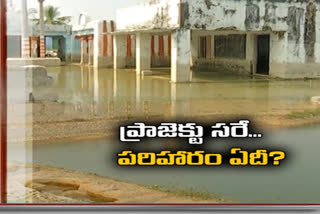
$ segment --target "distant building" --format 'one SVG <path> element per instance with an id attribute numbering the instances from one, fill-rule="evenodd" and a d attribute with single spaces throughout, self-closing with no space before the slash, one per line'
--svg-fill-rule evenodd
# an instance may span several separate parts
<path id="1" fill-rule="evenodd" d="M 71 45 L 72 25 L 49 25 L 45 24 L 45 41 L 46 57 L 58 57 L 61 61 L 66 62 L 70 62 L 71 58 Z M 21 26 L 20 11 L 15 10 L 13 7 L 9 7 L 7 12 L 8 20 L 7 29 L 8 51 L 8 58 L 20 58 L 22 53 L 21 46 L 22 48 L 21 37 Z M 39 25 L 30 21 L 28 23 L 29 35 L 29 39 L 28 48 L 30 57 L 35 58 L 40 57 L 40 38 Z"/>
<path id="2" fill-rule="evenodd" d="M 320 0 L 302 0 L 298 1 L 286 0 L 160 0 L 150 0 L 144 4 L 122 9 L 117 12 L 117 29 L 115 33 L 114 62 L 114 67 L 119 69 L 127 65 L 126 35 L 132 35 L 136 36 L 136 65 L 137 73 L 150 69 L 152 62 L 153 50 L 152 41 L 155 35 L 164 35 L 171 40 L 167 43 L 170 50 L 164 52 L 171 56 L 171 81 L 176 82 L 189 82 L 191 67 L 195 70 L 207 70 L 219 72 L 229 72 L 245 74 L 263 74 L 283 78 L 320 78 Z"/>
<path id="3" fill-rule="evenodd" d="M 73 27 L 73 31 L 72 54 L 72 62 L 83 64 L 93 65 L 95 67 L 113 67 L 113 37 L 112 33 L 115 29 L 115 25 L 114 21 L 99 20 L 93 21 L 89 21 L 85 14 L 81 14 L 79 17 L 79 21 L 77 25 Z"/>
<path id="4" fill-rule="evenodd" d="M 85 14 L 80 14 L 77 26 L 63 25 L 45 25 L 46 47 L 46 57 L 57 56 L 63 61 L 91 65 L 95 67 L 110 67 L 119 68 L 136 67 L 137 75 L 154 67 L 171 67 L 171 82 L 189 82 L 191 68 L 195 71 L 201 70 L 217 72 L 225 72 L 252 75 L 261 74 L 290 79 L 297 78 L 320 78 L 320 0 L 171 0 L 148 0 L 147 2 L 131 7 L 118 10 L 116 22 L 103 20 L 90 21 Z M 8 57 L 21 57 L 21 38 L 19 12 L 9 7 L 8 12 Z M 29 23 L 30 35 L 29 56 L 34 57 L 39 57 L 39 25 Z"/>

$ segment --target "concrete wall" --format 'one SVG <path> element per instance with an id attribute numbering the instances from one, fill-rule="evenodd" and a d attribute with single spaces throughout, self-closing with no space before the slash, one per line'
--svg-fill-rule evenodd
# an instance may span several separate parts
<path id="1" fill-rule="evenodd" d="M 75 39 L 75 35 L 72 35 L 72 39 L 71 44 L 72 45 L 71 50 L 71 62 L 76 63 L 80 63 L 81 59 L 81 41 L 79 39 Z"/>
<path id="2" fill-rule="evenodd" d="M 231 72 L 250 74 L 256 73 L 257 55 L 257 36 L 261 34 L 266 34 L 270 35 L 270 69 L 269 74 L 276 77 L 291 78 L 320 77 L 320 0 L 172 0 L 150 0 L 144 4 L 138 5 L 134 7 L 119 10 L 117 14 L 117 30 L 126 32 L 137 31 L 146 31 L 151 32 L 158 31 L 163 33 L 169 31 L 173 33 L 178 29 L 184 30 L 187 29 L 191 30 L 191 64 L 195 69 L 199 68 L 200 70 L 207 69 L 216 71 Z M 200 59 L 198 55 L 199 43 L 199 36 L 204 35 L 211 35 L 213 40 L 216 34 L 246 34 L 247 38 L 246 45 L 246 57 L 243 59 L 215 59 L 213 52 L 212 57 L 205 59 Z M 127 14 L 132 14 L 128 20 Z"/>
<path id="3" fill-rule="evenodd" d="M 20 58 L 21 56 L 21 36 L 8 36 L 7 39 L 7 44 L 8 42 L 7 49 L 7 57 L 10 58 Z"/>
<path id="4" fill-rule="evenodd" d="M 46 24 L 45 27 L 45 35 L 51 35 L 60 36 L 71 35 L 72 31 L 72 26 L 70 25 L 50 25 Z M 38 24 L 33 24 L 31 30 L 31 35 L 35 36 L 39 36 L 40 34 L 40 28 Z"/>
<path id="5" fill-rule="evenodd" d="M 161 35 L 157 34 L 159 35 L 154 35 L 154 39 L 153 43 L 154 53 L 151 58 L 151 63 L 152 67 L 170 67 L 171 61 L 171 50 L 168 49 L 170 49 L 169 44 L 171 44 L 171 40 L 170 36 L 166 34 L 164 36 L 163 34 Z M 160 36 L 162 36 L 163 40 L 163 47 L 160 47 Z M 160 52 L 164 51 L 163 52 L 163 53 Z"/>
<path id="6" fill-rule="evenodd" d="M 108 42 L 108 48 L 107 55 L 104 55 L 103 50 L 104 43 L 103 36 L 103 29 L 104 21 L 102 20 L 103 21 L 98 21 L 94 23 L 94 39 L 93 43 L 94 67 L 103 68 L 101 67 L 106 68 L 106 67 L 111 68 L 113 65 L 113 60 L 112 47 L 111 43 L 113 42 Z M 111 29 L 111 24 L 110 22 L 106 22 L 107 27 L 107 31 L 104 33 L 110 33 L 114 30 Z M 112 35 L 106 35 L 110 41 L 113 39 L 111 39 Z"/>
<path id="7" fill-rule="evenodd" d="M 249 33 L 247 35 L 270 34 L 271 38 L 270 51 L 270 75 L 278 77 L 289 78 L 320 77 L 320 0 L 295 1 L 285 0 L 282 1 L 256 0 L 181 0 L 181 14 L 182 20 L 181 27 L 210 32 L 214 31 L 217 33 Z M 256 42 L 254 36 L 247 40 L 247 53 L 248 55 L 246 60 L 224 60 L 220 62 L 207 60 L 193 60 L 193 63 L 206 67 L 212 67 L 218 70 L 223 70 L 223 65 L 228 65 L 225 70 L 238 70 L 241 74 L 244 69 L 249 73 L 252 69 L 250 64 L 255 62 L 256 53 L 254 53 Z M 194 46 L 197 45 L 197 41 L 192 38 Z M 197 33 L 193 32 L 193 36 L 197 37 Z M 195 53 L 192 58 L 195 59 Z"/>
<path id="8" fill-rule="evenodd" d="M 110 68 L 113 64 L 113 36 L 110 34 L 115 30 L 115 25 L 113 21 L 96 20 L 98 21 L 93 21 L 85 24 L 81 26 L 75 26 L 73 30 L 72 53 L 72 61 L 79 63 L 81 60 L 81 44 L 80 40 L 75 39 L 76 36 L 87 35 L 94 35 L 93 44 L 93 63 L 94 67 L 106 67 Z M 104 53 L 104 45 L 107 51 Z"/>
<path id="9" fill-rule="evenodd" d="M 136 65 L 136 36 L 134 35 L 127 35 L 126 44 L 127 49 L 126 58 L 126 67 L 129 68 L 134 68 Z M 129 54 L 129 50 L 130 48 L 131 55 Z M 130 38 L 130 42 L 129 40 Z"/>
<path id="10" fill-rule="evenodd" d="M 253 44 L 247 41 L 247 57 L 244 59 L 219 58 L 216 58 L 214 52 L 215 47 L 214 46 L 214 37 L 217 35 L 240 34 L 240 35 L 247 34 L 244 32 L 237 32 L 227 31 L 223 32 L 199 30 L 193 30 L 192 33 L 191 45 L 192 61 L 191 63 L 194 71 L 207 71 L 220 72 L 229 73 L 248 74 L 252 74 L 251 65 L 252 61 L 250 57 L 251 55 L 249 50 Z M 199 42 L 201 36 L 211 36 L 211 58 L 200 58 L 199 53 L 200 49 L 199 44 L 200 46 L 200 40 Z M 248 41 L 248 36 L 247 39 Z"/>
<path id="11" fill-rule="evenodd" d="M 71 62 L 72 50 L 72 37 L 70 34 L 69 36 L 65 36 L 65 58 L 66 62 L 70 63 Z"/>
<path id="12" fill-rule="evenodd" d="M 153 51 L 151 51 L 151 67 L 170 67 L 171 61 L 171 55 L 170 57 L 171 47 L 170 49 L 169 45 L 171 42 L 170 36 L 167 34 L 152 34 L 153 39 L 151 41 L 151 49 L 153 49 Z M 136 35 L 126 35 L 126 67 L 128 68 L 132 68 L 136 66 Z M 163 38 L 163 53 L 161 50 L 160 44 L 159 40 L 161 35 Z M 131 52 L 130 54 L 129 50 L 130 48 Z M 129 38 L 130 36 L 130 42 L 129 40 L 128 42 Z"/>
<path id="13" fill-rule="evenodd" d="M 116 17 L 117 29 L 119 31 L 128 31 L 154 29 L 162 29 L 166 30 L 171 29 L 178 28 L 180 24 L 180 18 L 179 13 L 180 9 L 179 6 L 180 0 L 150 0 L 146 2 L 146 3 L 127 8 L 124 8 L 117 11 L 117 19 Z M 128 13 L 130 15 L 128 18 Z"/>

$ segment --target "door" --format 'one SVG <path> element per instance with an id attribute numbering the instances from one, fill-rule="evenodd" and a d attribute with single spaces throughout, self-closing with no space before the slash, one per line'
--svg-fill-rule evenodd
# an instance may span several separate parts
<path id="1" fill-rule="evenodd" d="M 258 35 L 257 40 L 258 44 L 257 45 L 257 72 L 255 73 L 269 75 L 269 71 L 270 65 L 269 67 L 270 61 L 270 35 Z"/>
<path id="2" fill-rule="evenodd" d="M 59 37 L 58 40 L 58 56 L 61 60 L 62 61 L 64 62 L 65 60 L 65 38 L 63 37 Z"/>

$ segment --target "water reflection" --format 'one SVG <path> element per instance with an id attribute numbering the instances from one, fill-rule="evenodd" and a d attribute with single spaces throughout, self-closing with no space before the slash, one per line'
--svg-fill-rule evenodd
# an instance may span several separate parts
<path id="1" fill-rule="evenodd" d="M 168 167 L 160 168 L 158 167 L 134 168 L 121 167 L 117 166 L 114 158 L 120 144 L 111 140 L 89 140 L 78 142 L 71 142 L 59 144 L 43 144 L 35 145 L 33 149 L 33 162 L 41 164 L 93 173 L 103 176 L 110 176 L 122 180 L 146 185 L 158 185 L 170 188 L 174 188 L 193 189 L 199 191 L 207 191 L 213 194 L 218 194 L 224 198 L 233 202 L 252 203 L 319 203 L 319 195 L 320 187 L 318 184 L 320 177 L 319 164 L 319 126 L 288 130 L 284 130 L 270 133 L 266 133 L 266 137 L 252 147 L 277 147 L 282 146 L 288 154 L 288 159 L 280 167 L 270 168 L 238 168 L 216 167 Z M 228 142 L 216 139 L 206 142 L 210 151 L 226 151 L 226 148 L 238 146 L 240 142 Z M 167 142 L 160 140 L 155 140 L 153 144 L 142 143 L 134 147 L 143 147 L 146 151 L 152 148 L 156 149 L 160 148 L 163 149 Z"/>
<path id="2" fill-rule="evenodd" d="M 305 81 L 301 80 L 287 81 L 283 80 L 270 80 L 263 78 L 255 78 L 209 72 L 192 73 L 193 78 L 191 83 L 179 84 L 174 84 L 170 83 L 170 75 L 169 70 L 162 69 L 154 70 L 153 75 L 141 76 L 137 76 L 134 70 L 121 70 L 115 71 L 111 69 L 100 69 L 84 66 L 66 66 L 55 68 L 48 68 L 49 75 L 56 75 L 54 89 L 59 97 L 59 102 L 69 103 L 79 106 L 83 109 L 88 109 L 94 115 L 101 117 L 150 117 L 154 116 L 179 118 L 183 117 L 215 115 L 223 114 L 234 115 L 262 115 L 275 113 L 280 114 L 291 111 L 303 109 L 311 107 L 310 98 L 313 96 L 319 95 L 320 81 L 316 80 Z"/>
<path id="3" fill-rule="evenodd" d="M 305 81 L 301 80 L 290 81 L 255 78 L 205 72 L 193 73 L 192 83 L 178 84 L 170 84 L 170 71 L 162 69 L 155 70 L 152 76 L 137 76 L 134 70 L 126 70 L 96 69 L 91 67 L 69 66 L 55 68 L 48 68 L 48 74 L 54 78 L 54 87 L 45 89 L 56 93 L 58 97 L 57 102 L 49 102 L 48 106 L 43 105 L 38 108 L 43 111 L 38 111 L 37 103 L 28 105 L 33 108 L 32 119 L 34 123 L 41 121 L 49 122 L 61 120 L 66 121 L 77 119 L 90 119 L 94 118 L 115 119 L 129 119 L 135 117 L 141 117 L 149 119 L 155 116 L 163 118 L 174 118 L 228 114 L 233 115 L 238 114 L 258 116 L 262 115 L 281 114 L 295 110 L 301 110 L 312 107 L 310 97 L 319 95 L 320 80 Z M 175 174 L 175 170 L 162 171 L 154 170 L 151 174 L 149 170 L 131 171 L 115 168 L 110 164 L 106 164 L 105 158 L 113 156 L 111 144 L 104 141 L 69 142 L 65 144 L 53 143 L 49 145 L 35 144 L 33 148 L 10 148 L 9 160 L 25 162 L 31 155 L 35 163 L 86 171 L 144 184 L 157 184 L 169 187 L 180 185 L 185 188 L 195 187 L 200 190 L 208 190 L 213 193 L 220 193 L 228 199 L 253 202 L 318 202 L 319 188 L 315 188 L 320 177 L 315 158 L 318 146 L 318 134 L 319 126 L 311 129 L 292 130 L 277 134 L 273 137 L 275 142 L 279 142 L 292 150 L 294 159 L 286 169 L 280 169 L 273 173 L 269 171 L 224 171 L 202 170 L 197 173 L 193 170 L 184 169 Z M 34 135 L 38 134 L 50 138 L 51 131 L 56 136 L 55 127 L 35 129 L 29 125 L 30 132 Z M 25 123 L 25 105 L 23 105 L 21 117 L 9 109 L 9 120 L 16 120 Z M 18 136 L 16 130 L 7 132 L 9 136 Z M 16 96 L 14 89 L 9 91 L 12 98 Z M 80 135 L 77 131 L 79 127 L 74 125 L 75 134 Z M 14 87 L 18 79 L 12 78 Z M 66 127 L 62 126 L 57 132 L 61 132 Z M 20 135 L 24 137 L 24 129 Z M 302 143 L 308 141 L 308 146 Z M 15 152 L 23 149 L 23 152 Z M 28 156 L 24 155 L 27 150 Z"/>

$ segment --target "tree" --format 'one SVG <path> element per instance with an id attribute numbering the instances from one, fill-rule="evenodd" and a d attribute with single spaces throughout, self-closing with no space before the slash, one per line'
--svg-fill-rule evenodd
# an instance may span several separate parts
<path id="1" fill-rule="evenodd" d="M 44 22 L 45 24 L 56 25 L 61 25 L 70 23 L 72 18 L 71 16 L 60 16 L 60 12 L 58 7 L 56 7 L 49 5 L 51 6 L 46 6 L 44 10 L 44 17 L 45 21 Z M 40 23 L 40 19 L 36 18 L 38 19 L 31 19 L 38 24 Z M 36 9 L 32 9 L 32 12 L 36 11 Z"/>

